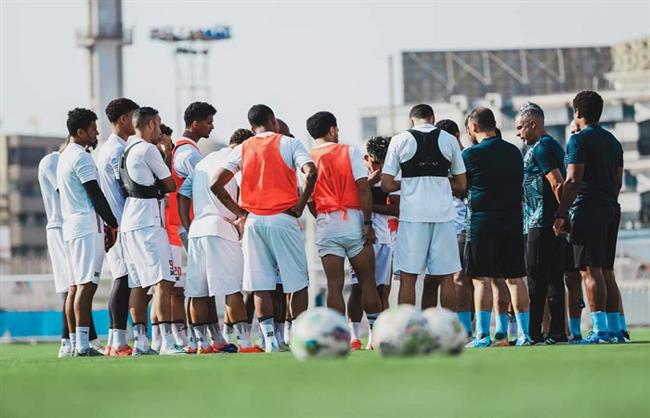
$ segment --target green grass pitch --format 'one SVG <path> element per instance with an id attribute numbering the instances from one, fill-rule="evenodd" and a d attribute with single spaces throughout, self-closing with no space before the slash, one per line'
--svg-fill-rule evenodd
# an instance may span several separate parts
<path id="1" fill-rule="evenodd" d="M 35 417 L 153 417 L 329 417 L 527 417 L 650 417 L 650 343 L 650 330 L 636 330 L 631 334 L 637 343 L 624 345 L 511 347 L 467 350 L 459 357 L 433 356 L 403 359 L 383 359 L 375 352 L 357 352 L 340 361 L 296 362 L 290 353 L 123 358 L 56 358 L 57 345 L 0 345 L 0 418 Z"/>

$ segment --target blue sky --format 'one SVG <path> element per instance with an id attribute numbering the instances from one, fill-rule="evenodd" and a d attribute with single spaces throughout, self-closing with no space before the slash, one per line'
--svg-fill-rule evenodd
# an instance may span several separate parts
<path id="1" fill-rule="evenodd" d="M 233 39 L 211 46 L 210 75 L 211 101 L 219 111 L 213 137 L 227 138 L 234 129 L 246 126 L 246 111 L 253 103 L 267 103 L 301 136 L 305 136 L 304 120 L 318 110 L 330 110 L 338 117 L 342 140 L 355 143 L 360 133 L 359 110 L 362 106 L 388 105 L 387 57 L 392 54 L 396 57 L 396 98 L 401 99 L 399 52 L 405 50 L 463 49 L 607 45 L 645 35 L 650 32 L 650 1 L 547 1 L 539 2 L 507 1 L 403 2 L 317 1 L 251 2 L 123 0 L 123 25 L 134 28 L 134 44 L 126 48 L 124 54 L 124 93 L 142 105 L 150 105 L 159 109 L 164 120 L 176 128 L 174 76 L 171 47 L 148 39 L 151 27 L 170 25 L 196 27 L 225 24 L 232 26 Z M 34 132 L 65 135 L 65 114 L 71 107 L 89 105 L 87 52 L 75 44 L 75 31 L 85 25 L 85 1 L 0 0 L 0 130 L 7 133 Z"/>

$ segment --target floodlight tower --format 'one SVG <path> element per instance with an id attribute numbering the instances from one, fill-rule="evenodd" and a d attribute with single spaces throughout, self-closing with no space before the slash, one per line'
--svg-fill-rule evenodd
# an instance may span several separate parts
<path id="1" fill-rule="evenodd" d="M 204 101 L 210 101 L 209 66 L 209 46 L 211 42 L 226 40 L 231 38 L 230 27 L 223 25 L 216 25 L 209 28 L 190 29 L 183 27 L 176 29 L 172 27 L 163 27 L 151 29 L 150 39 L 171 43 L 173 47 L 175 81 L 176 87 L 176 116 L 179 122 L 177 128 L 183 128 L 182 115 L 185 107 L 191 102 L 199 100 Z"/>
<path id="2" fill-rule="evenodd" d="M 132 43 L 132 29 L 124 30 L 122 24 L 122 7 L 121 0 L 87 0 L 87 27 L 77 30 L 77 39 L 78 45 L 86 48 L 89 52 L 90 86 L 90 95 L 93 109 L 97 113 L 100 136 L 100 140 L 108 137 L 111 131 L 111 126 L 104 113 L 104 109 L 110 100 L 122 96 L 123 78 L 122 55 L 122 47 Z"/>

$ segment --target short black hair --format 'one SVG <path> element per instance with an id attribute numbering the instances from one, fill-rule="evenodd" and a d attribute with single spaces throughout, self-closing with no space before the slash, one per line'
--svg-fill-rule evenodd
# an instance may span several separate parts
<path id="1" fill-rule="evenodd" d="M 432 107 L 427 104 L 417 104 L 410 110 L 409 117 L 410 118 L 424 119 L 431 118 L 435 115 Z"/>
<path id="2" fill-rule="evenodd" d="M 184 118 L 185 126 L 188 127 L 195 121 L 201 121 L 205 120 L 210 116 L 216 115 L 217 111 L 213 106 L 206 102 L 192 102 L 186 109 L 184 113 Z"/>
<path id="3" fill-rule="evenodd" d="M 314 139 L 321 138 L 326 135 L 331 127 L 337 127 L 337 121 L 334 115 L 330 112 L 325 111 L 321 111 L 316 113 L 307 119 L 306 124 L 307 130 Z"/>
<path id="4" fill-rule="evenodd" d="M 602 114 L 604 102 L 601 96 L 597 92 L 586 90 L 578 93 L 574 98 L 572 103 L 573 105 L 574 111 L 579 111 L 583 118 L 588 122 L 594 123 L 599 121 Z"/>
<path id="5" fill-rule="evenodd" d="M 460 131 L 458 125 L 452 120 L 448 119 L 444 119 L 439 121 L 434 125 L 438 128 L 454 136 L 459 135 Z"/>
<path id="6" fill-rule="evenodd" d="M 118 98 L 109 102 L 105 110 L 106 115 L 111 123 L 115 123 L 121 116 L 125 115 L 134 110 L 138 109 L 139 107 L 135 102 L 127 98 Z"/>
<path id="7" fill-rule="evenodd" d="M 472 122 L 477 124 L 480 130 L 480 132 L 484 132 L 496 129 L 496 122 L 495 117 L 493 113 L 489 108 L 483 107 L 478 107 L 473 110 L 470 114 L 468 119 Z"/>
<path id="8" fill-rule="evenodd" d="M 83 108 L 76 108 L 68 112 L 67 119 L 67 126 L 68 132 L 70 136 L 74 136 L 79 128 L 84 130 L 89 128 L 92 122 L 97 121 L 97 115 L 91 110 Z"/>
<path id="9" fill-rule="evenodd" d="M 268 123 L 271 118 L 274 117 L 274 113 L 271 108 L 263 104 L 257 104 L 252 106 L 249 110 L 247 115 L 249 123 L 254 127 L 263 126 Z"/>
<path id="10" fill-rule="evenodd" d="M 171 137 L 173 133 L 173 130 L 168 126 L 164 124 L 162 124 L 160 125 L 161 133 L 164 135 L 170 136 Z"/>
<path id="11" fill-rule="evenodd" d="M 378 136 L 374 136 L 369 139 L 366 144 L 366 150 L 368 155 L 376 162 L 384 162 L 390 142 L 391 138 L 389 137 Z"/>
<path id="12" fill-rule="evenodd" d="M 495 137 L 501 139 L 502 139 L 502 134 L 500 130 L 500 129 L 495 127 L 494 129 L 495 133 Z"/>
<path id="13" fill-rule="evenodd" d="M 242 143 L 249 138 L 254 136 L 255 134 L 251 131 L 248 129 L 241 128 L 234 131 L 230 138 L 229 145 L 238 145 Z"/>
<path id="14" fill-rule="evenodd" d="M 160 113 L 157 110 L 151 107 L 140 107 L 134 111 L 133 116 L 133 124 L 136 129 L 141 129 L 153 118 Z"/>
<path id="15" fill-rule="evenodd" d="M 278 118 L 276 118 L 277 122 L 278 122 L 279 128 L 281 134 L 293 138 L 294 136 L 295 135 L 291 134 L 290 129 L 287 123 L 282 120 Z"/>

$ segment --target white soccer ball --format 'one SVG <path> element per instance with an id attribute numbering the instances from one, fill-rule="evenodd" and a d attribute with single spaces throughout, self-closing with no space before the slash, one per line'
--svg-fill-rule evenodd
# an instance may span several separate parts
<path id="1" fill-rule="evenodd" d="M 442 353 L 452 355 L 457 355 L 461 353 L 467 341 L 466 334 L 461 325 L 457 317 L 456 313 L 444 308 L 429 308 L 424 311 L 424 315 L 428 322 L 431 332 L 436 343 L 436 350 Z"/>
<path id="2" fill-rule="evenodd" d="M 337 311 L 324 307 L 317 307 L 308 310 L 301 314 L 294 322 L 290 344 L 291 351 L 296 358 L 302 361 L 313 358 L 343 358 L 350 352 L 350 331 L 345 317 Z"/>
<path id="3" fill-rule="evenodd" d="M 381 313 L 374 326 L 373 331 L 373 345 L 383 356 L 411 356 L 428 353 L 432 351 L 435 344 L 428 323 L 420 310 L 410 305 L 400 305 L 391 308 Z"/>

